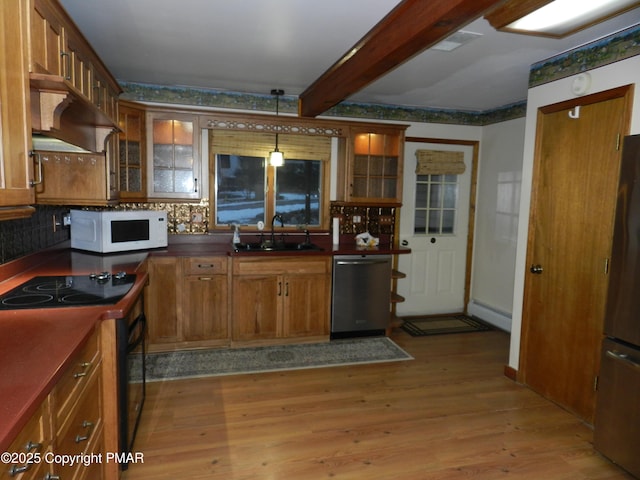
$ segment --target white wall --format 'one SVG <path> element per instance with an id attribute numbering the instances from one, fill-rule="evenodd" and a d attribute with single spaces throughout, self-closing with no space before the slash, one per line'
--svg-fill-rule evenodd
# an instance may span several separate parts
<path id="1" fill-rule="evenodd" d="M 513 295 L 513 278 L 515 267 L 521 174 L 525 119 L 521 118 L 484 127 L 414 123 L 407 129 L 406 136 L 439 139 L 480 141 L 480 145 L 473 257 L 470 300 L 467 312 L 510 332 Z"/>
<path id="2" fill-rule="evenodd" d="M 568 77 L 530 89 L 528 95 L 524 145 L 521 198 L 516 255 L 513 302 L 511 346 L 508 365 L 517 370 L 519 363 L 520 343 L 524 290 L 524 280 L 526 272 L 525 264 L 527 244 L 529 211 L 531 198 L 533 165 L 536 131 L 537 112 L 540 107 L 571 99 L 577 97 L 572 92 L 571 88 L 574 77 Z M 589 71 L 591 78 L 591 86 L 587 94 L 595 93 L 626 85 L 640 83 L 640 55 Z M 630 134 L 640 134 L 640 94 L 635 92 L 633 104 Z"/>
<path id="3" fill-rule="evenodd" d="M 467 307 L 469 313 L 487 321 L 507 331 L 511 331 L 511 317 L 513 297 L 513 273 L 515 269 L 520 192 L 525 124 L 525 118 L 513 120 L 483 127 L 477 186 L 477 199 L 470 301 Z"/>

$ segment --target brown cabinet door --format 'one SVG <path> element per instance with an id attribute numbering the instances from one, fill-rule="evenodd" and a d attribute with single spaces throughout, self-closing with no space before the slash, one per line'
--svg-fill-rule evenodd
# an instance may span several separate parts
<path id="1" fill-rule="evenodd" d="M 53 8 L 50 1 L 44 0 L 32 0 L 33 8 L 30 12 L 31 23 L 30 28 L 30 44 L 31 62 L 29 71 L 35 73 L 45 73 L 70 78 L 71 60 L 67 53 L 65 38 L 65 32 L 62 21 Z"/>
<path id="2" fill-rule="evenodd" d="M 22 38 L 25 27 L 21 21 L 22 1 L 5 2 L 0 12 L 0 207 L 8 207 L 34 204 L 34 190 L 30 183 L 33 178 L 33 162 L 29 156 L 31 132 L 31 112 L 27 110 L 29 90 L 27 74 L 27 52 Z M 8 218 L 7 215 L 22 216 L 17 212 L 9 213 L 7 209 L 0 213 L 0 218 Z"/>
<path id="3" fill-rule="evenodd" d="M 328 335 L 329 323 L 330 276 L 325 274 L 309 274 L 307 275 L 293 275 L 284 277 L 284 295 L 285 301 L 284 306 L 283 333 L 285 337 Z"/>
<path id="4" fill-rule="evenodd" d="M 183 323 L 182 334 L 183 340 L 190 341 L 224 339 L 228 338 L 228 321 L 227 310 L 228 292 L 226 275 L 190 275 L 185 277 L 183 281 L 184 289 L 184 294 L 181 301 L 182 309 L 181 319 Z"/>
<path id="5" fill-rule="evenodd" d="M 179 339 L 177 309 L 177 297 L 178 293 L 176 288 L 177 272 L 177 257 L 156 257 L 149 259 L 148 265 L 149 281 L 145 294 L 145 311 L 147 319 L 150 345 L 157 344 L 177 342 Z"/>
<path id="6" fill-rule="evenodd" d="M 284 290 L 283 280 L 281 276 L 275 275 L 243 275 L 234 277 L 233 281 L 232 324 L 232 338 L 236 341 L 249 340 L 272 339 L 279 336 L 282 301 Z"/>

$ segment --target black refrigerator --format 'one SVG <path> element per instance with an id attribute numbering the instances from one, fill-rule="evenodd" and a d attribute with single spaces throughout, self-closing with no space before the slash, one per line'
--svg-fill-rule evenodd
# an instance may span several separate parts
<path id="1" fill-rule="evenodd" d="M 624 138 L 612 250 L 609 269 L 609 283 L 601 364 L 598 387 L 594 435 L 594 445 L 597 450 L 634 476 L 640 478 L 640 134 Z"/>

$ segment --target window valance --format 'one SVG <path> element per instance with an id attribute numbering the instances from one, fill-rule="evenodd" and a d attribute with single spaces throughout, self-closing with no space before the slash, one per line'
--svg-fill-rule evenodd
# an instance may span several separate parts
<path id="1" fill-rule="evenodd" d="M 275 133 L 244 132 L 232 131 L 210 130 L 209 134 L 210 148 L 211 153 L 245 156 L 262 157 L 266 158 L 275 146 Z M 314 160 L 330 161 L 331 153 L 331 137 L 317 136 L 308 136 L 292 134 L 278 134 L 278 149 L 284 153 L 285 159 Z"/>

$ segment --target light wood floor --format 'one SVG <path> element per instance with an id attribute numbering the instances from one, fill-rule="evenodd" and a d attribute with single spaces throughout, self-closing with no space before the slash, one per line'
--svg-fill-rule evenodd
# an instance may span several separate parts
<path id="1" fill-rule="evenodd" d="M 508 352 L 508 334 L 494 331 L 415 338 L 398 331 L 391 338 L 416 358 L 412 361 L 393 363 L 175 381 L 148 384 L 148 397 L 134 450 L 144 453 L 144 464 L 131 465 L 122 480 L 175 479 L 273 480 L 362 479 L 493 480 L 502 478 L 539 480 L 624 479 L 631 478 L 592 449 L 592 430 L 570 414 L 502 375 Z"/>

